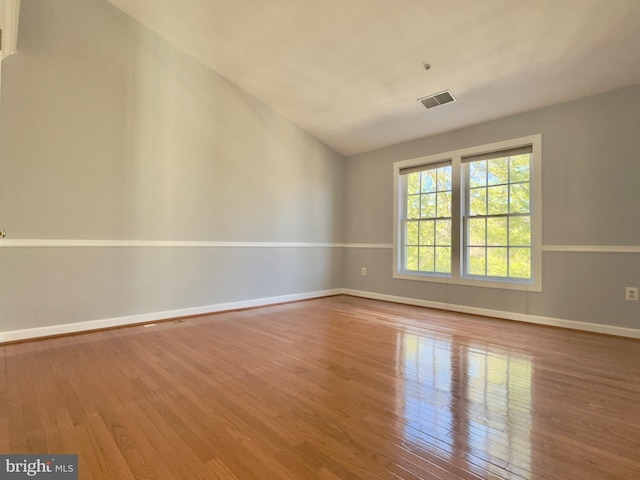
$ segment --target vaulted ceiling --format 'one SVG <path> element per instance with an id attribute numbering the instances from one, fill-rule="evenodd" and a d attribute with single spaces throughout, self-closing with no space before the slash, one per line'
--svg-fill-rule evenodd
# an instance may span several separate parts
<path id="1" fill-rule="evenodd" d="M 640 84 L 640 0 L 268 0 L 107 0 L 346 156 L 405 141 L 634 84 Z M 449 88 L 458 101 L 427 110 L 417 99 Z"/>

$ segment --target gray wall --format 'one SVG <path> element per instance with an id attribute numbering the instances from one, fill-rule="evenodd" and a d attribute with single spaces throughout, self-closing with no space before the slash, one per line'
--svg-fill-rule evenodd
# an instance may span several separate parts
<path id="1" fill-rule="evenodd" d="M 18 54 L 3 61 L 0 128 L 0 227 L 7 231 L 9 239 L 70 239 L 336 243 L 343 239 L 343 157 L 104 1 L 100 0 L 22 0 Z M 0 299 L 1 331 L 115 317 L 338 288 L 342 285 L 342 248 L 320 246 L 307 248 L 248 247 L 140 247 L 0 248 Z"/>
<path id="2" fill-rule="evenodd" d="M 22 0 L 18 54 L 3 61 L 0 112 L 0 227 L 7 230 L 10 239 L 152 240 L 252 242 L 361 243 L 388 244 L 392 242 L 392 165 L 394 161 L 539 133 L 543 135 L 544 245 L 638 246 L 640 242 L 640 173 L 637 157 L 640 148 L 637 121 L 640 116 L 640 87 L 634 87 L 344 159 L 334 151 L 102 0 Z M 636 253 L 601 253 L 544 252 L 542 294 L 391 279 L 392 252 L 389 248 L 285 247 L 234 247 L 138 247 L 0 248 L 0 332 L 340 288 L 498 310 L 640 329 L 640 302 L 624 302 L 624 286 L 640 286 L 640 255 Z M 360 266 L 368 267 L 367 277 L 360 276 Z"/>
<path id="3" fill-rule="evenodd" d="M 640 329 L 640 302 L 624 301 L 624 286 L 640 286 L 640 253 L 578 253 L 567 251 L 573 246 L 640 246 L 640 138 L 638 127 L 640 116 L 640 86 L 638 86 L 495 121 L 436 136 L 412 141 L 347 159 L 345 177 L 345 242 L 392 244 L 393 219 L 392 202 L 392 162 L 541 133 L 543 150 L 543 245 L 560 246 L 566 251 L 545 251 L 543 255 L 543 293 L 534 293 L 450 285 L 392 279 L 392 249 L 348 248 L 345 255 L 345 287 L 356 290 L 468 306 Z M 360 276 L 361 265 L 368 268 L 367 277 Z"/>

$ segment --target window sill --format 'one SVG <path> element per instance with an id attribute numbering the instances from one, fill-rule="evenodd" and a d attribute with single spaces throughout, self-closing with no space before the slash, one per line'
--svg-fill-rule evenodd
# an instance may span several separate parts
<path id="1" fill-rule="evenodd" d="M 428 275 L 394 272 L 393 277 L 395 279 L 429 282 L 434 283 L 442 283 L 456 285 L 498 289 L 534 292 L 542 292 L 542 287 L 541 282 L 523 283 L 525 282 L 514 282 L 495 280 L 483 280 L 467 278 L 455 278 L 451 276 L 441 275 Z"/>

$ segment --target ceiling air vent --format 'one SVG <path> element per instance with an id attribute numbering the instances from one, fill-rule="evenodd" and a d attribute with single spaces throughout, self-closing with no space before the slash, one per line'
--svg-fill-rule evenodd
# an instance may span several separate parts
<path id="1" fill-rule="evenodd" d="M 442 92 L 441 92 L 418 99 L 424 106 L 428 109 L 442 105 L 448 103 L 456 101 L 452 94 L 447 90 Z"/>

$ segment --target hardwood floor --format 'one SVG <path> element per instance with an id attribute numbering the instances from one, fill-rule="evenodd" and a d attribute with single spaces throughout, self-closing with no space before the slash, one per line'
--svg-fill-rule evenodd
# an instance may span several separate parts
<path id="1" fill-rule="evenodd" d="M 171 322 L 0 346 L 0 453 L 78 453 L 80 479 L 325 479 L 536 479 L 573 480 L 640 479 L 640 342 L 631 340 L 452 313 L 342 296 Z"/>

